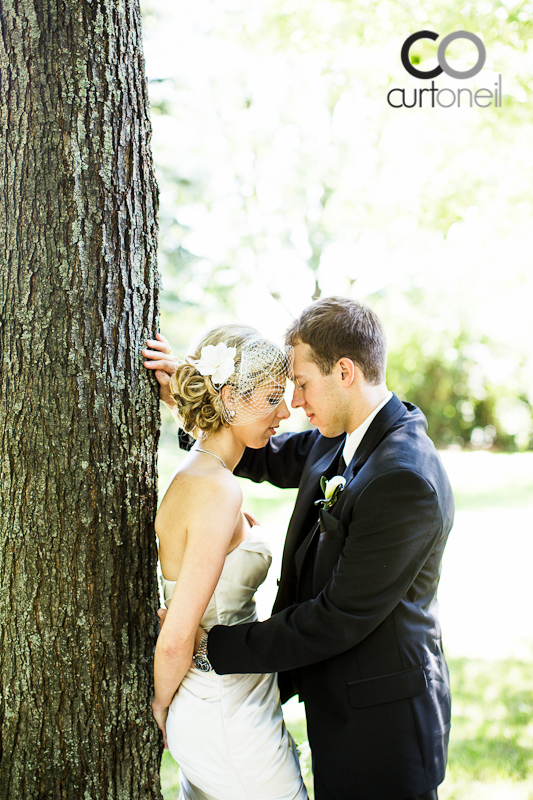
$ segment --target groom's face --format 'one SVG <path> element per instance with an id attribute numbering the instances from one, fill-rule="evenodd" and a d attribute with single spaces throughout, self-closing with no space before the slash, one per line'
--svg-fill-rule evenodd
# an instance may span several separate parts
<path id="1" fill-rule="evenodd" d="M 345 397 L 339 386 L 339 377 L 335 368 L 330 375 L 323 375 L 319 368 L 312 359 L 312 351 L 309 345 L 304 343 L 300 343 L 294 346 L 294 391 L 291 406 L 295 408 L 302 408 L 306 414 L 310 423 L 318 427 L 322 435 L 331 438 L 339 435 L 346 430 L 345 409 L 344 410 Z"/>

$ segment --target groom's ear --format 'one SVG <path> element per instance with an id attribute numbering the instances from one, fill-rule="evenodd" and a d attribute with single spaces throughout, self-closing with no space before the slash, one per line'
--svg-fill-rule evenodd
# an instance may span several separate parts
<path id="1" fill-rule="evenodd" d="M 355 363 L 351 359 L 344 357 L 337 362 L 337 366 L 343 386 L 346 388 L 352 385 L 357 376 L 357 372 L 359 369 Z"/>

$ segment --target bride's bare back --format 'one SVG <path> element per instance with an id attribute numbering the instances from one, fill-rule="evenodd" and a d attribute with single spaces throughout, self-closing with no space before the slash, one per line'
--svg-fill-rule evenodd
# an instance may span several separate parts
<path id="1" fill-rule="evenodd" d="M 190 535 L 204 516 L 204 511 L 214 503 L 222 519 L 235 510 L 235 503 L 239 498 L 242 505 L 242 493 L 237 481 L 231 472 L 220 465 L 206 463 L 205 455 L 192 453 L 188 457 L 174 472 L 155 519 L 155 530 L 159 540 L 159 557 L 163 575 L 168 580 L 174 581 L 178 579 Z M 227 551 L 227 554 L 237 547 L 247 536 L 250 528 L 249 515 L 239 510 Z M 214 528 L 212 535 L 218 538 L 221 534 Z"/>

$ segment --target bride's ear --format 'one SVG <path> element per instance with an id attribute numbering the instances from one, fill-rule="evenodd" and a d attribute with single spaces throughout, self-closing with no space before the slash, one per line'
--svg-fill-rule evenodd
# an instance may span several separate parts
<path id="1" fill-rule="evenodd" d="M 232 404 L 235 402 L 235 392 L 234 388 L 227 384 L 222 387 L 221 392 L 221 397 L 225 405 Z"/>
<path id="2" fill-rule="evenodd" d="M 233 387 L 227 384 L 222 387 L 221 392 L 221 398 L 226 411 L 229 417 L 233 417 L 235 413 L 237 397 L 237 393 Z"/>

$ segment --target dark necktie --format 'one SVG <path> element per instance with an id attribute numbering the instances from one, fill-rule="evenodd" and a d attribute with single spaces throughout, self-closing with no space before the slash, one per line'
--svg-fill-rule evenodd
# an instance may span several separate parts
<path id="1" fill-rule="evenodd" d="M 339 459 L 337 471 L 337 474 L 342 476 L 347 466 L 343 455 L 341 452 L 341 455 Z"/>

